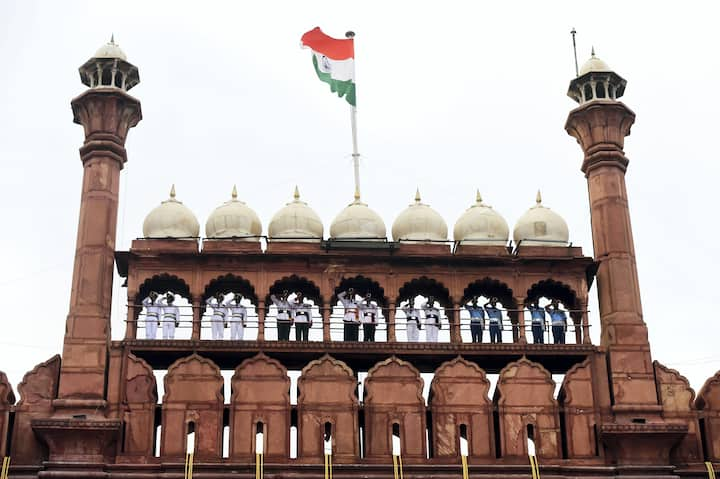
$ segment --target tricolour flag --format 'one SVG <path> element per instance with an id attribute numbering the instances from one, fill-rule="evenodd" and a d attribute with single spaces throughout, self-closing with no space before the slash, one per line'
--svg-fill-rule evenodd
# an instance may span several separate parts
<path id="1" fill-rule="evenodd" d="M 301 39 L 302 45 L 311 49 L 313 53 L 312 61 L 316 72 L 320 80 L 329 84 L 332 92 L 337 93 L 339 97 L 344 97 L 352 106 L 356 105 L 354 69 L 354 43 L 352 38 L 344 39 L 335 39 L 322 32 L 320 28 L 316 27 L 303 35 Z"/>

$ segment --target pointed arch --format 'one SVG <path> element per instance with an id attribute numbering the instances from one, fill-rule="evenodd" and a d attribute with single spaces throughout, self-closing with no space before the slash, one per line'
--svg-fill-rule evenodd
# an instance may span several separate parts
<path id="1" fill-rule="evenodd" d="M 297 292 L 301 292 L 305 298 L 310 299 L 317 305 L 323 304 L 323 298 L 319 288 L 311 279 L 294 274 L 277 280 L 276 280 L 270 288 L 265 300 L 267 305 L 271 302 L 270 297 L 271 294 L 280 295 L 284 290 L 288 290 L 290 293 Z"/>
<path id="2" fill-rule="evenodd" d="M 373 300 L 377 302 L 378 306 L 383 307 L 387 307 L 388 299 L 385 294 L 384 288 L 376 281 L 362 275 L 358 275 L 353 277 L 344 277 L 336 288 L 330 301 L 331 304 L 336 304 L 338 300 L 337 298 L 337 294 L 350 288 L 353 288 L 357 294 L 364 297 L 366 293 L 370 293 Z"/>
<path id="3" fill-rule="evenodd" d="M 447 308 L 452 307 L 452 299 L 446 286 L 442 283 L 426 276 L 421 276 L 405 283 L 399 290 L 396 300 L 397 304 L 406 299 L 420 295 L 427 296 L 433 296 L 443 307 Z"/>
<path id="4" fill-rule="evenodd" d="M 205 287 L 202 300 L 204 300 L 214 295 L 219 292 L 225 294 L 233 292 L 239 292 L 246 298 L 250 299 L 253 304 L 257 304 L 258 298 L 254 286 L 246 279 L 241 276 L 230 273 L 219 276 L 209 282 Z"/>

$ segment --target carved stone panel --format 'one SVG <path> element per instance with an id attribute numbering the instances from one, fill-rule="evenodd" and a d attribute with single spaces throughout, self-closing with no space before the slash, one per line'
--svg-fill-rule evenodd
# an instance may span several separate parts
<path id="1" fill-rule="evenodd" d="M 460 455 L 460 432 L 463 425 L 467 435 L 468 447 L 468 457 L 473 458 L 488 458 L 495 457 L 492 403 L 488 396 L 490 385 L 483 370 L 474 363 L 465 360 L 460 357 L 443 364 L 436 370 L 430 393 L 430 405 L 432 413 L 434 457 L 440 459 L 444 458 L 457 462 Z"/>
<path id="2" fill-rule="evenodd" d="M 699 412 L 704 424 L 704 441 L 708 455 L 708 459 L 715 462 L 720 461 L 720 370 L 717 373 L 706 381 L 701 389 L 695 402 L 696 408 Z"/>
<path id="3" fill-rule="evenodd" d="M 599 451 L 596 425 L 597 421 L 597 413 L 593 393 L 592 366 L 589 359 L 572 367 L 565 377 L 558 396 L 558 400 L 564 407 L 565 430 L 568 458 L 595 458 Z"/>
<path id="4" fill-rule="evenodd" d="M 242 362 L 236 369 L 232 379 L 232 397 L 230 415 L 230 459 L 238 461 L 253 462 L 255 458 L 256 433 L 260 422 L 263 435 L 263 445 L 266 462 L 288 462 L 290 455 L 290 398 L 289 394 L 290 382 L 286 369 L 279 362 L 261 353 Z"/>
<path id="5" fill-rule="evenodd" d="M 298 414 L 299 418 L 298 431 L 298 457 L 305 462 L 323 462 L 325 424 L 330 423 L 334 462 L 339 463 L 355 462 L 359 456 L 359 440 L 357 383 L 352 370 L 344 363 L 326 355 L 321 358 L 311 362 L 302 370 L 302 374 L 298 381 Z"/>
<path id="6" fill-rule="evenodd" d="M 124 402 L 126 406 L 124 417 L 125 426 L 124 431 L 124 440 L 123 455 L 138 456 L 147 459 L 153 456 L 154 420 L 157 397 L 157 390 L 156 383 L 152 368 L 143 360 L 129 353 L 127 358 L 125 395 Z"/>
<path id="7" fill-rule="evenodd" d="M 408 463 L 425 461 L 426 457 L 426 437 L 425 402 L 422 395 L 423 381 L 417 369 L 410 364 L 393 356 L 377 364 L 369 370 L 365 383 L 365 450 L 367 459 L 386 462 L 392 453 L 392 435 L 394 423 L 399 426 L 402 456 L 404 461 Z"/>
<path id="8" fill-rule="evenodd" d="M 162 433 L 161 456 L 176 458 L 185 456 L 187 435 L 191 426 L 194 426 L 195 438 L 195 456 L 200 460 L 220 460 L 222 452 L 223 413 L 224 404 L 223 393 L 224 382 L 219 368 L 211 361 L 196 354 L 178 360 L 170 366 L 164 380 L 165 388 L 162 409 Z"/>
<path id="9" fill-rule="evenodd" d="M 4 456 L 7 455 L 7 444 L 10 415 L 10 410 L 15 402 L 15 397 L 11 386 L 4 372 L 0 371 L 0 456 Z"/>
<path id="10" fill-rule="evenodd" d="M 561 447 L 558 408 L 553 396 L 555 384 L 550 374 L 543 366 L 523 358 L 508 365 L 501 370 L 495 397 L 498 407 L 500 427 L 501 456 L 507 458 L 516 458 L 520 461 L 527 461 L 528 449 L 527 445 L 528 425 L 533 427 L 536 455 L 541 458 L 559 458 L 561 454 Z"/>
<path id="11" fill-rule="evenodd" d="M 37 465 L 48 458 L 48 453 L 46 445 L 39 441 L 33 431 L 31 424 L 32 419 L 49 418 L 53 412 L 52 402 L 57 396 L 58 383 L 61 363 L 60 355 L 56 355 L 45 362 L 39 364 L 24 376 L 18 387 L 20 399 L 16 407 L 16 412 L 13 430 L 11 457 L 14 465 Z"/>

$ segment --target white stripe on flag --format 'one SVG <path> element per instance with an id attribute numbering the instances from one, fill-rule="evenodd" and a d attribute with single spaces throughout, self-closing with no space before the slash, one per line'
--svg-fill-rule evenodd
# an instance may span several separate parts
<path id="1" fill-rule="evenodd" d="M 354 82 L 354 59 L 340 60 L 333 60 L 317 52 L 313 52 L 317 60 L 318 67 L 322 72 L 330 74 L 332 79 L 339 81 L 346 81 L 350 80 Z"/>

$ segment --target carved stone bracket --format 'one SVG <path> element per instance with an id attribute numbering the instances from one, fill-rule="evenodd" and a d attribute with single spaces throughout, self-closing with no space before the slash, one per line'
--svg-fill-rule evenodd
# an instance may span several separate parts
<path id="1" fill-rule="evenodd" d="M 114 453 L 116 442 L 123 423 L 119 420 L 58 419 L 36 419 L 31 422 L 33 430 L 49 448 L 49 461 L 106 462 Z"/>

